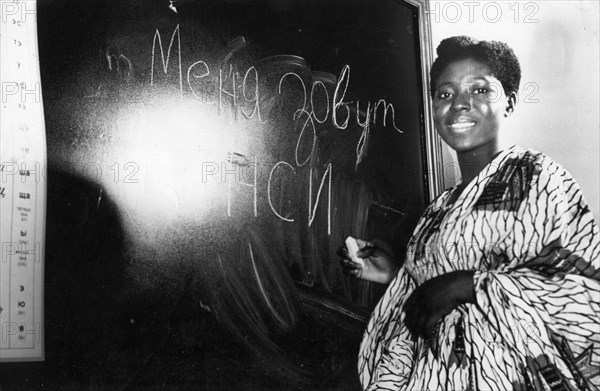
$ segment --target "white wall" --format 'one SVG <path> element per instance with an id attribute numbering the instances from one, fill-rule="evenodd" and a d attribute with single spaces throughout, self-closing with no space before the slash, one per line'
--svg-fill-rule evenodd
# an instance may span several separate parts
<path id="1" fill-rule="evenodd" d="M 503 145 L 517 144 L 542 151 L 566 167 L 578 181 L 597 220 L 600 216 L 600 175 L 598 171 L 600 167 L 599 74 L 599 14 L 600 2 L 572 0 L 512 1 L 438 1 L 430 0 L 428 6 L 430 17 L 434 51 L 442 39 L 454 35 L 468 35 L 479 39 L 504 41 L 513 48 L 521 63 L 522 77 L 519 103 L 502 138 Z M 452 183 L 454 175 L 448 170 L 447 183 Z M 446 151 L 446 159 L 452 155 Z"/>

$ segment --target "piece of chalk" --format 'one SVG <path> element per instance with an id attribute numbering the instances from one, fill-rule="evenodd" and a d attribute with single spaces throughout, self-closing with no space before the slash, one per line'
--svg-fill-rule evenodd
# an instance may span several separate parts
<path id="1" fill-rule="evenodd" d="M 345 241 L 346 246 L 348 250 L 348 253 L 352 261 L 359 264 L 363 267 L 364 267 L 364 262 L 362 258 L 358 257 L 356 253 L 359 251 L 359 247 L 357 242 L 355 238 L 348 236 Z"/>

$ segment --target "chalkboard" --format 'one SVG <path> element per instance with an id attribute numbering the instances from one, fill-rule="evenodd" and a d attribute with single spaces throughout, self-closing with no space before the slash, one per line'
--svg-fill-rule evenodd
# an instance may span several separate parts
<path id="1" fill-rule="evenodd" d="M 432 135 L 426 88 L 430 44 L 423 3 L 416 1 L 295 0 L 161 1 L 85 1 L 47 0 L 38 3 L 39 50 L 48 146 L 48 216 L 46 246 L 46 361 L 29 380 L 52 385 L 101 386 L 130 389 L 158 386 L 186 389 L 355 389 L 358 345 L 370 311 L 383 289 L 342 275 L 336 251 L 347 235 L 388 240 L 400 260 L 410 233 L 430 197 L 440 190 L 432 171 L 436 163 L 436 142 Z"/>

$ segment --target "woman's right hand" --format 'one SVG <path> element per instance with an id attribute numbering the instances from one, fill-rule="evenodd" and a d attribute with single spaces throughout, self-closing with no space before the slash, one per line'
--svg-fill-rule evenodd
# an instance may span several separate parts
<path id="1" fill-rule="evenodd" d="M 360 239 L 356 239 L 358 244 L 359 250 L 356 255 L 364 260 L 364 267 L 352 261 L 345 246 L 340 247 L 338 254 L 341 258 L 340 262 L 343 269 L 344 274 L 368 281 L 375 282 L 382 284 L 388 284 L 394 279 L 398 272 L 398 268 L 391 251 L 383 242 L 376 240 L 369 242 Z"/>

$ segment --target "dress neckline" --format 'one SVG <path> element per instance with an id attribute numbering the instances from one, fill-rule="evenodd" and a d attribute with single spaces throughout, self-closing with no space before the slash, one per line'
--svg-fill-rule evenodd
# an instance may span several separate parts
<path id="1" fill-rule="evenodd" d="M 492 158 L 472 180 L 463 187 L 462 191 L 459 193 L 453 201 L 452 197 L 462 184 L 462 182 L 446 190 L 444 197 L 439 208 L 446 212 L 454 207 L 460 199 L 464 198 L 465 196 L 475 184 L 480 182 L 483 177 L 489 176 L 489 172 L 494 166 L 498 167 L 500 162 L 504 160 L 506 156 L 518 147 L 514 144 L 494 154 Z"/>

